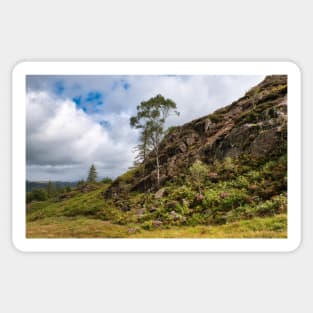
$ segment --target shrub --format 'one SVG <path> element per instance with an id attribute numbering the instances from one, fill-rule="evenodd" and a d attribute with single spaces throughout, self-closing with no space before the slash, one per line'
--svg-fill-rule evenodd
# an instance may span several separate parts
<path id="1" fill-rule="evenodd" d="M 247 177 L 243 176 L 238 176 L 237 179 L 231 182 L 231 185 L 236 188 L 248 188 L 250 185 L 250 183 Z"/>
<path id="2" fill-rule="evenodd" d="M 30 203 L 33 199 L 33 197 L 32 192 L 27 192 L 26 195 L 26 203 Z"/>
<path id="3" fill-rule="evenodd" d="M 219 194 L 220 193 L 213 189 L 209 189 L 211 190 L 207 190 L 204 194 L 204 198 L 202 202 L 204 207 L 207 208 L 215 208 L 219 207 L 220 201 L 221 200 Z"/>
<path id="4" fill-rule="evenodd" d="M 208 167 L 200 161 L 198 160 L 189 168 L 189 172 L 190 172 L 192 182 L 195 186 L 197 189 L 199 193 L 201 193 L 203 184 L 204 184 L 205 180 L 208 175 Z"/>
<path id="5" fill-rule="evenodd" d="M 195 191 L 194 191 L 189 187 L 185 185 L 184 185 L 174 189 L 171 194 L 171 198 L 183 202 L 181 201 L 185 200 L 189 202 L 193 201 L 195 197 Z"/>
<path id="6" fill-rule="evenodd" d="M 243 205 L 249 202 L 250 198 L 249 197 L 244 191 L 236 189 L 234 189 L 227 192 L 221 193 L 220 196 L 221 199 L 220 204 L 221 209 L 225 211 L 231 210 L 238 207 Z"/>
<path id="7" fill-rule="evenodd" d="M 275 196 L 270 200 L 268 200 L 259 204 L 256 208 L 256 212 L 258 216 L 268 216 L 280 213 L 283 213 L 287 211 L 287 199 L 286 195 L 282 194 L 281 195 Z"/>
<path id="8" fill-rule="evenodd" d="M 209 216 L 206 214 L 197 213 L 193 213 L 187 220 L 186 223 L 187 225 L 194 226 L 201 224 L 208 224 L 209 222 Z"/>
<path id="9" fill-rule="evenodd" d="M 286 194 L 279 194 L 281 195 L 274 196 L 272 200 L 277 206 L 278 213 L 286 213 L 287 211 L 287 198 Z"/>
<path id="10" fill-rule="evenodd" d="M 48 195 L 46 191 L 42 189 L 36 189 L 31 192 L 28 192 L 26 196 L 26 202 L 28 203 L 32 201 L 44 201 L 48 199 Z"/>
<path id="11" fill-rule="evenodd" d="M 71 192 L 72 191 L 71 186 L 66 186 L 65 188 L 65 192 Z"/>
<path id="12" fill-rule="evenodd" d="M 250 219 L 256 216 L 256 212 L 255 208 L 247 204 L 243 204 L 245 205 L 241 205 L 233 210 L 231 210 L 226 214 L 227 218 L 227 222 L 232 222 L 237 221 L 243 219 Z"/>
<path id="13" fill-rule="evenodd" d="M 260 182 L 262 179 L 262 177 L 260 171 L 257 171 L 253 170 L 248 173 L 246 175 L 249 180 L 254 183 L 256 182 Z"/>
<path id="14" fill-rule="evenodd" d="M 151 230 L 155 228 L 152 220 L 147 220 L 149 221 L 145 221 L 142 225 L 141 227 L 145 230 Z"/>
<path id="15" fill-rule="evenodd" d="M 105 184 L 109 184 L 112 183 L 112 179 L 108 177 L 105 177 L 100 181 Z"/>
<path id="16" fill-rule="evenodd" d="M 235 165 L 232 159 L 233 158 L 227 157 L 226 157 L 223 162 L 224 169 L 227 170 L 233 170 L 235 169 Z"/>

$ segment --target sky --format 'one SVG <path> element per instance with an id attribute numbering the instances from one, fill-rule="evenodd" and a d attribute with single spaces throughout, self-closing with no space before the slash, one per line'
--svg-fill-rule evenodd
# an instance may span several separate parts
<path id="1" fill-rule="evenodd" d="M 47 75 L 29 75 L 26 80 L 26 176 L 29 181 L 75 181 L 86 178 L 91 164 L 96 166 L 99 178 L 106 177 L 114 178 L 126 171 L 133 163 L 135 156 L 133 149 L 138 142 L 138 131 L 131 128 L 129 124 L 130 117 L 136 114 L 136 107 L 140 102 L 148 100 L 158 94 L 171 99 L 177 104 L 177 108 L 180 113 L 179 117 L 172 115 L 166 120 L 166 127 L 181 125 L 194 119 L 211 113 L 217 109 L 231 103 L 239 98 L 252 87 L 262 80 L 265 76 L 251 75 L 194 75 L 190 76 L 164 75 L 147 76 L 143 75 L 122 76 L 102 75 L 63 76 Z"/>

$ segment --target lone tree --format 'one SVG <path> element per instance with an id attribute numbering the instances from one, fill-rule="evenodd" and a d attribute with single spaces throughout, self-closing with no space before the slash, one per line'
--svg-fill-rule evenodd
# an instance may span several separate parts
<path id="1" fill-rule="evenodd" d="M 137 154 L 134 164 L 137 165 L 144 164 L 149 153 L 150 151 L 151 153 L 151 141 L 148 136 L 148 131 L 147 129 L 143 129 L 140 135 L 139 139 L 140 143 L 135 147 L 133 151 L 138 153 Z M 142 127 L 137 127 L 136 125 L 136 128 L 140 128 Z M 132 124 L 132 119 L 131 122 Z"/>
<path id="2" fill-rule="evenodd" d="M 96 182 L 97 176 L 97 172 L 95 166 L 92 164 L 89 170 L 88 179 L 87 177 L 87 182 Z"/>
<path id="3" fill-rule="evenodd" d="M 202 195 L 202 187 L 207 176 L 208 172 L 208 167 L 199 160 L 197 160 L 189 169 L 189 170 L 193 184 L 195 185 L 200 195 Z"/>
<path id="4" fill-rule="evenodd" d="M 141 161 L 143 164 L 146 160 L 146 156 L 151 152 L 154 153 L 156 160 L 157 182 L 158 187 L 160 182 L 160 177 L 159 146 L 162 139 L 164 135 L 164 123 L 172 110 L 177 116 L 179 113 L 176 109 L 176 103 L 170 99 L 165 99 L 162 95 L 158 94 L 158 95 L 152 98 L 147 101 L 141 102 L 137 107 L 137 115 L 130 118 L 130 126 L 141 130 L 140 139 L 141 143 L 136 147 L 138 154 L 137 160 Z"/>

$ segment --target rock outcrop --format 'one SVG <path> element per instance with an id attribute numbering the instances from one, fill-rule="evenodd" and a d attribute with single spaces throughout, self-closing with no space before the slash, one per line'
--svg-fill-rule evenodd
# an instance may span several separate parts
<path id="1" fill-rule="evenodd" d="M 209 163 L 229 157 L 234 158 L 244 154 L 257 158 L 268 157 L 281 154 L 286 150 L 287 142 L 287 76 L 281 75 L 268 76 L 259 84 L 247 92 L 243 97 L 229 105 L 211 114 L 177 127 L 171 128 L 160 144 L 160 161 L 161 167 L 160 171 L 161 185 L 170 180 L 175 180 L 197 160 Z M 151 153 L 144 165 L 144 169 L 140 168 L 133 170 L 133 175 L 128 175 L 127 179 L 117 178 L 106 193 L 107 197 L 117 194 L 126 186 L 129 191 L 141 191 L 156 188 L 155 156 Z"/>

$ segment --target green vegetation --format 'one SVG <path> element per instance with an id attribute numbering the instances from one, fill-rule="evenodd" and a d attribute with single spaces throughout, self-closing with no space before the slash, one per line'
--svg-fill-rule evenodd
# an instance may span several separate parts
<path id="1" fill-rule="evenodd" d="M 198 191 L 201 195 L 201 190 L 206 177 L 208 172 L 208 168 L 200 161 L 198 160 L 189 168 L 191 179 L 192 181 L 198 190 Z"/>
<path id="2" fill-rule="evenodd" d="M 27 192 L 26 197 L 26 203 L 29 203 L 33 201 L 43 201 L 47 200 L 48 196 L 48 192 L 43 189 L 35 189 L 35 190 L 31 192 Z"/>
<path id="3" fill-rule="evenodd" d="M 109 184 L 112 183 L 112 179 L 109 177 L 105 177 L 100 181 L 105 184 Z"/>
<path id="4" fill-rule="evenodd" d="M 96 182 L 97 176 L 97 172 L 95 166 L 92 164 L 89 170 L 89 175 L 88 173 L 87 181 L 90 183 Z"/>
<path id="5" fill-rule="evenodd" d="M 43 218 L 55 217 L 59 217 L 88 216 L 95 216 L 103 207 L 103 202 L 102 192 L 106 189 L 108 185 L 97 183 L 99 184 L 86 184 L 74 190 L 69 193 L 62 194 L 57 198 L 52 199 L 42 202 L 35 202 L 28 205 L 27 210 L 27 220 L 32 221 Z"/>
<path id="6" fill-rule="evenodd" d="M 163 229 L 147 230 L 139 228 L 113 224 L 107 221 L 98 220 L 81 217 L 77 218 L 48 218 L 28 223 L 27 228 L 27 237 L 30 238 L 287 238 L 287 215 L 277 215 L 273 217 L 258 218 L 236 222 L 219 226 L 204 226 L 202 225 L 194 227 L 189 226 L 173 227 L 169 229 Z"/>
<path id="7" fill-rule="evenodd" d="M 70 184 L 61 187 L 53 182 L 39 184 L 26 195 L 27 209 L 27 237 L 51 238 L 55 237 L 74 238 L 208 238 L 286 238 L 287 234 L 287 116 L 286 97 L 287 91 L 286 76 L 268 76 L 262 83 L 247 92 L 245 96 L 230 105 L 202 118 L 197 119 L 185 125 L 164 130 L 165 121 L 171 111 L 177 114 L 176 103 L 159 95 L 137 106 L 137 115 L 130 119 L 131 126 L 140 130 L 140 143 L 135 149 L 138 156 L 134 166 L 112 182 L 109 177 L 98 182 L 96 168 L 92 164 L 86 181 L 80 181 L 74 185 Z"/>
<path id="8" fill-rule="evenodd" d="M 155 156 L 157 176 L 157 184 L 159 187 L 160 181 L 160 144 L 164 134 L 164 125 L 167 118 L 172 111 L 179 116 L 179 112 L 176 109 L 176 103 L 170 99 L 165 99 L 162 95 L 158 94 L 158 95 L 146 101 L 140 103 L 137 107 L 137 115 L 130 118 L 130 126 L 141 130 L 140 140 L 141 142 L 137 147 L 138 155 L 137 162 L 144 164 L 149 153 L 153 153 Z"/>
<path id="9" fill-rule="evenodd" d="M 223 237 L 286 237 L 286 224 L 287 202 L 286 188 L 287 180 L 286 173 L 287 159 L 284 155 L 272 160 L 264 161 L 245 156 L 236 159 L 226 158 L 222 161 L 217 161 L 210 165 L 198 161 L 193 164 L 179 184 L 175 182 L 170 182 L 157 193 L 123 192 L 116 198 L 104 199 L 104 195 L 111 183 L 81 183 L 77 188 L 59 195 L 57 199 L 42 198 L 42 200 L 29 203 L 27 207 L 27 233 L 29 237 L 39 237 L 45 234 L 49 237 L 158 237 L 214 237 L 218 238 Z M 127 185 L 127 181 L 136 173 L 137 169 L 131 169 L 118 179 Z"/>

